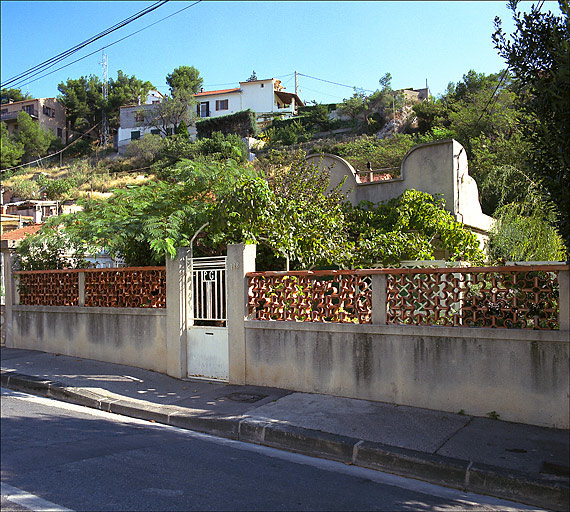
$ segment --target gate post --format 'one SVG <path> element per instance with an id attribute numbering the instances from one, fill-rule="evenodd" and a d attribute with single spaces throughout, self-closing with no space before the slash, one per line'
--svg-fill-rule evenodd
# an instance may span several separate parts
<path id="1" fill-rule="evenodd" d="M 184 378 L 187 374 L 187 339 L 186 335 L 187 327 L 188 290 L 190 285 L 188 266 L 188 248 L 178 248 L 176 259 L 166 258 L 166 374 L 176 378 Z"/>
<path id="2" fill-rule="evenodd" d="M 226 273 L 227 291 L 227 318 L 229 353 L 229 384 L 246 385 L 246 354 L 245 321 L 247 314 L 247 284 L 246 273 L 255 271 L 256 245 L 230 244 L 227 248 Z"/>

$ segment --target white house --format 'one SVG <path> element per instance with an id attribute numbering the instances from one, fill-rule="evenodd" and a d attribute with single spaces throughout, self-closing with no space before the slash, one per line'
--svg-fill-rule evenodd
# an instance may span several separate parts
<path id="1" fill-rule="evenodd" d="M 223 116 L 250 109 L 256 113 L 258 123 L 262 124 L 278 114 L 287 117 L 295 115 L 298 107 L 304 105 L 300 98 L 294 93 L 286 92 L 280 80 L 273 78 L 239 83 L 239 87 L 228 89 L 209 91 L 202 90 L 194 95 L 197 102 L 196 109 L 197 118 L 205 118 Z M 143 137 L 147 133 L 159 134 L 158 130 L 148 126 L 144 126 L 141 108 L 152 109 L 152 105 L 161 102 L 163 98 L 162 94 L 157 91 L 150 91 L 144 105 L 129 105 L 120 107 L 120 124 L 117 147 L 119 153 L 123 153 L 129 142 Z M 196 129 L 193 125 L 189 130 L 190 136 L 195 137 Z"/>
<path id="2" fill-rule="evenodd" d="M 214 117 L 231 114 L 245 110 L 250 109 L 256 113 L 258 122 L 263 122 L 278 114 L 288 117 L 297 114 L 297 107 L 305 105 L 295 93 L 285 92 L 280 80 L 273 78 L 260 80 L 239 82 L 239 87 L 230 89 L 207 91 L 203 90 L 195 95 L 197 102 L 197 117 L 201 118 Z"/>
<path id="3" fill-rule="evenodd" d="M 147 133 L 159 133 L 159 131 L 149 126 L 145 126 L 143 122 L 144 118 L 140 111 L 142 108 L 147 109 L 151 109 L 153 105 L 161 102 L 165 98 L 158 90 L 151 90 L 148 93 L 144 104 L 141 105 L 139 96 L 139 103 L 135 105 L 120 106 L 120 126 L 118 131 L 117 146 L 119 153 L 123 153 L 126 147 L 132 140 L 136 140 L 143 137 Z"/>

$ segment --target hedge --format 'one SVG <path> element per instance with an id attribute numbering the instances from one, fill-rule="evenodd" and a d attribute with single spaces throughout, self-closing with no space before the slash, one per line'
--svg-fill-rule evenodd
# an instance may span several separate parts
<path id="1" fill-rule="evenodd" d="M 201 119 L 196 122 L 197 138 L 210 138 L 213 132 L 220 132 L 225 135 L 235 133 L 243 137 L 257 136 L 257 125 L 255 113 L 250 109 L 223 116 Z"/>

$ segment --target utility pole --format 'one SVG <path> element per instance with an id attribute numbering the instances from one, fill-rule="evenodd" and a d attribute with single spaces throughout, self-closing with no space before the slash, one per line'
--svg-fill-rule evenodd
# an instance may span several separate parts
<path id="1" fill-rule="evenodd" d="M 297 75 L 297 71 L 294 72 L 295 80 L 295 92 L 296 96 L 298 94 L 298 90 Z"/>
<path id="2" fill-rule="evenodd" d="M 103 79 L 102 87 L 103 97 L 102 121 L 101 132 L 101 146 L 106 149 L 108 142 L 108 122 L 105 110 L 106 103 L 108 95 L 108 75 L 107 56 L 103 49 L 102 55 Z"/>

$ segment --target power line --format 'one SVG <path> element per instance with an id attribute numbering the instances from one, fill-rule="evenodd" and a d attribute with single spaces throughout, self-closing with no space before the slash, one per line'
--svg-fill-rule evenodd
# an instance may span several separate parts
<path id="1" fill-rule="evenodd" d="M 53 66 L 62 60 L 75 53 L 81 49 L 115 31 L 125 26 L 165 4 L 169 0 L 163 0 L 134 14 L 118 23 L 112 26 L 71 48 L 11 78 L 2 84 L 2 88 L 16 81 L 20 81 L 26 78 L 30 78 Z"/>
<path id="2" fill-rule="evenodd" d="M 346 87 L 352 89 L 357 89 L 368 92 L 376 92 L 374 91 L 354 86 L 350 86 L 345 84 L 342 84 L 319 78 L 300 73 L 296 73 L 300 76 L 302 76 L 313 79 L 328 83 L 339 86 Z"/>
<path id="3" fill-rule="evenodd" d="M 47 76 L 67 67 L 76 63 L 101 51 L 127 39 L 159 23 L 179 13 L 196 5 L 203 0 L 198 0 L 193 3 L 163 18 L 124 37 L 117 40 L 67 64 L 45 74 L 33 80 L 29 81 L 24 81 L 13 87 L 16 87 L 39 80 Z"/>

